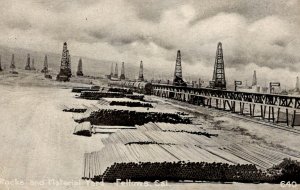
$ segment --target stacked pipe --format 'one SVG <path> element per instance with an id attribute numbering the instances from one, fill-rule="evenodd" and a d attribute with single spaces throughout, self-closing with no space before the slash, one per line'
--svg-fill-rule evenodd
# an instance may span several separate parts
<path id="1" fill-rule="evenodd" d="M 156 112 L 148 111 L 138 111 L 130 110 L 110 109 L 100 109 L 97 111 L 93 111 L 90 115 L 89 117 L 80 119 L 75 121 L 81 123 L 79 122 L 89 121 L 94 125 L 121 125 L 128 126 L 141 125 L 145 123 L 152 122 L 158 122 L 181 123 L 191 123 L 190 119 L 185 117 L 181 117 L 181 116 L 175 113 Z"/>
<path id="2" fill-rule="evenodd" d="M 269 181 L 267 175 L 253 165 L 248 164 L 246 165 L 231 165 L 224 163 L 191 162 L 187 163 L 178 161 L 180 162 L 148 162 L 132 163 L 134 162 L 126 163 L 115 163 L 105 171 L 103 175 L 94 176 L 94 180 L 97 181 L 114 182 L 118 179 L 124 180 L 129 179 L 133 181 L 150 181 L 161 180 L 159 181 L 167 180 L 171 181 L 188 180 L 207 181 L 230 182 L 234 181 L 241 182 L 258 182 L 262 180 Z"/>
<path id="3" fill-rule="evenodd" d="M 74 87 L 72 88 L 72 92 L 79 93 L 81 93 L 83 91 L 99 91 L 100 87 L 101 86 L 93 86 L 89 87 Z"/>
<path id="4" fill-rule="evenodd" d="M 86 136 L 91 136 L 92 128 L 91 124 L 87 122 L 83 122 L 85 123 L 81 123 L 76 126 L 74 130 L 73 134 L 77 135 Z"/>
<path id="5" fill-rule="evenodd" d="M 80 95 L 80 98 L 88 99 L 93 100 L 99 100 L 100 98 L 107 97 L 120 98 L 125 97 L 125 94 L 118 92 L 108 92 L 92 91 L 82 91 Z"/>

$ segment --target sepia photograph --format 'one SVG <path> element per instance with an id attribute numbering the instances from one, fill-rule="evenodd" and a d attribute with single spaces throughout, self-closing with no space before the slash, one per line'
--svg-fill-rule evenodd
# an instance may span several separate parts
<path id="1" fill-rule="evenodd" d="M 300 0 L 25 0 L 0 0 L 0 186 L 0 190 L 159 190 L 261 190 L 300 189 Z"/>

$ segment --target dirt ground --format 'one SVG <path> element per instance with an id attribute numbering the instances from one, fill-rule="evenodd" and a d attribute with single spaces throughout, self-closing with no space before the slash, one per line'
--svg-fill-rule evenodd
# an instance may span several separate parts
<path id="1" fill-rule="evenodd" d="M 0 189 L 112 189 L 198 189 L 280 189 L 280 185 L 260 184 L 235 184 L 187 183 L 151 184 L 146 187 L 142 185 L 127 184 L 123 185 L 113 184 L 97 184 L 91 183 L 81 180 L 83 168 L 83 157 L 84 153 L 98 150 L 104 145 L 101 142 L 101 137 L 96 135 L 89 138 L 73 135 L 74 126 L 76 125 L 72 118 L 72 114 L 61 111 L 60 105 L 64 103 L 79 103 L 83 100 L 73 98 L 74 94 L 70 93 L 70 86 L 76 86 L 76 83 L 58 84 L 53 81 L 44 81 L 42 74 L 32 73 L 21 73 L 18 77 L 0 75 L 0 117 L 1 115 L 0 128 L 1 132 L 0 137 L 0 174 Z M 246 128 L 249 132 L 271 141 L 273 139 L 277 143 L 283 146 L 289 146 L 294 149 L 299 147 L 299 140 L 294 140 L 290 143 L 290 138 L 300 138 L 292 135 L 283 133 L 279 131 L 263 130 L 261 135 L 257 129 L 258 126 L 249 126 L 242 122 L 238 125 Z M 229 118 L 221 118 L 226 125 L 222 125 L 226 128 L 232 128 L 234 122 Z"/>

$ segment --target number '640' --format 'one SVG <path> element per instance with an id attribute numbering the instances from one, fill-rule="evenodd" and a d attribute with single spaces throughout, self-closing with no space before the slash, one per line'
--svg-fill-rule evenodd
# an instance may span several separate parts
<path id="1" fill-rule="evenodd" d="M 280 186 L 284 188 L 285 187 L 293 187 L 291 188 L 297 187 L 297 182 L 295 181 L 281 181 L 280 184 Z"/>

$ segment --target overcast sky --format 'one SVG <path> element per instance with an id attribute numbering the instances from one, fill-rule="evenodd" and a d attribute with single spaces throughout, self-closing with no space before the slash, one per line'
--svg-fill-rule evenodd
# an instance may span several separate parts
<path id="1" fill-rule="evenodd" d="M 33 49 L 39 51 L 61 52 L 64 40 L 68 42 L 71 55 L 85 56 L 90 58 L 110 60 L 119 62 L 123 61 L 138 64 L 141 59 L 144 63 L 144 67 L 151 68 L 158 67 L 164 69 L 170 69 L 170 76 L 172 76 L 176 57 L 176 52 L 179 48 L 182 53 L 183 76 L 194 75 L 207 79 L 212 78 L 212 73 L 216 48 L 219 41 L 223 44 L 226 75 L 228 80 L 240 79 L 245 80 L 251 79 L 253 71 L 256 68 L 259 82 L 277 80 L 289 86 L 294 86 L 295 78 L 300 72 L 300 2 L 296 0 L 51 0 L 0 0 L 0 13 L 1 17 L 0 30 L 0 45 Z"/>

